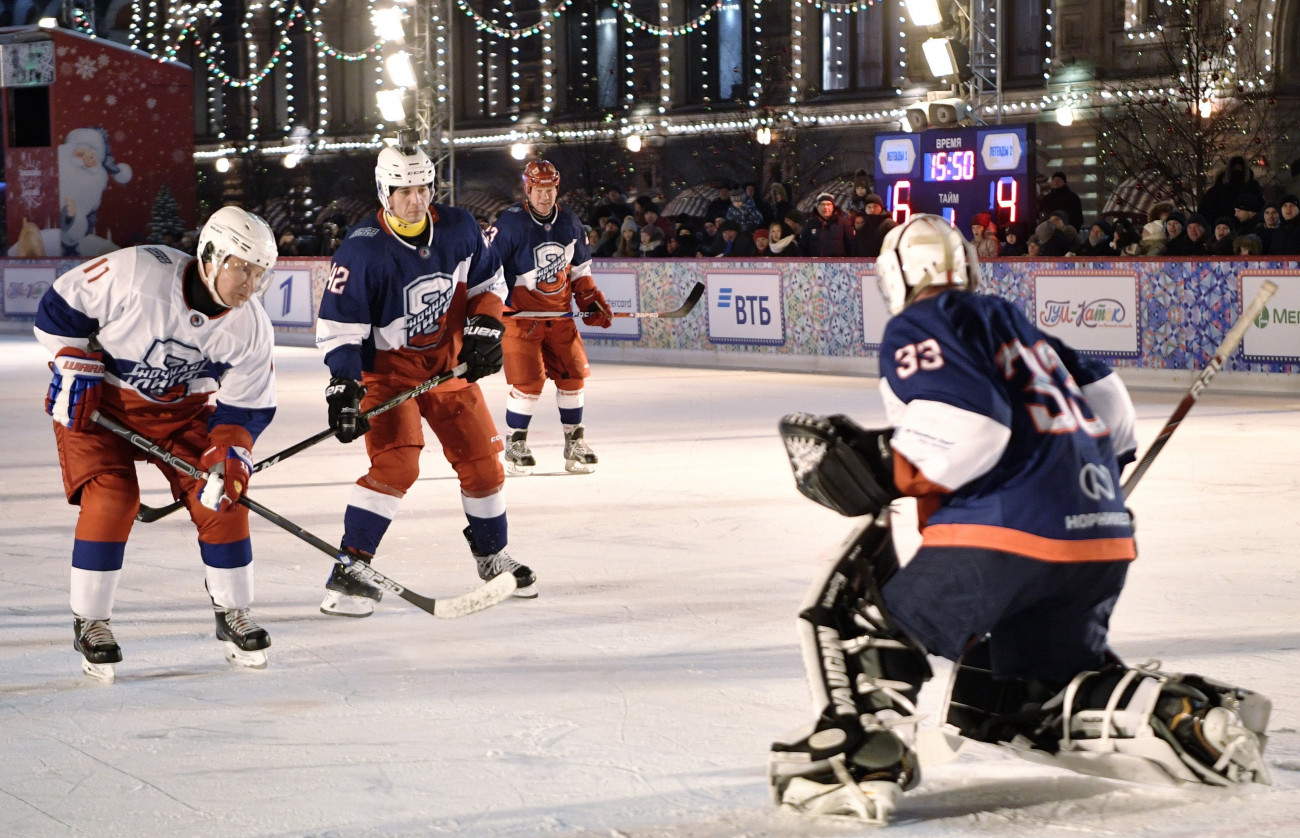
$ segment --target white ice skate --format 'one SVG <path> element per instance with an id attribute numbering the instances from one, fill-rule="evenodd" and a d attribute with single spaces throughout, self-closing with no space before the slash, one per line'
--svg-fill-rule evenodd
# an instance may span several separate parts
<path id="1" fill-rule="evenodd" d="M 565 432 L 565 444 L 564 451 L 566 471 L 577 474 L 586 474 L 594 472 L 599 459 L 587 445 L 584 438 L 585 428 L 582 424 L 575 426 L 572 431 Z"/>

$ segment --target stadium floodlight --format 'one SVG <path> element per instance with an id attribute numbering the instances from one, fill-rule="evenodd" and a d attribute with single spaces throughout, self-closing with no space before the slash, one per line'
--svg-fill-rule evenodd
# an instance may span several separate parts
<path id="1" fill-rule="evenodd" d="M 921 45 L 931 75 L 938 79 L 957 75 L 959 66 L 950 38 L 929 38 Z"/>
<path id="2" fill-rule="evenodd" d="M 404 14 L 403 10 L 394 5 L 383 8 L 374 8 L 371 13 L 371 21 L 377 37 L 384 41 L 402 41 L 405 37 L 403 22 Z"/>
<path id="3" fill-rule="evenodd" d="M 398 87 L 405 88 L 416 88 L 416 80 L 414 68 L 410 54 L 405 51 L 398 51 L 386 59 L 386 66 L 390 80 Z"/>
<path id="4" fill-rule="evenodd" d="M 390 123 L 403 123 L 406 119 L 406 112 L 403 100 L 404 92 L 399 89 L 384 89 L 377 91 L 376 96 L 377 105 L 384 120 Z"/>
<path id="5" fill-rule="evenodd" d="M 918 27 L 939 26 L 943 20 L 937 0 L 904 0 L 910 18 L 913 24 Z"/>

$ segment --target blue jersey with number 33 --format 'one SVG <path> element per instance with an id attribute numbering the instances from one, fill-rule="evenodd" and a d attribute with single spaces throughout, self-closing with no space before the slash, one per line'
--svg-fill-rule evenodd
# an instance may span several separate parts
<path id="1" fill-rule="evenodd" d="M 1136 555 L 1130 518 L 1125 510 L 1118 463 L 1130 461 L 1135 447 L 1133 406 L 1124 385 L 1103 362 L 1080 356 L 1061 341 L 1038 330 L 1015 305 L 996 297 L 959 290 L 949 290 L 911 304 L 887 323 L 881 347 L 881 391 L 894 433 L 895 475 L 901 491 L 918 499 L 924 546 L 979 546 L 1039 559 L 1064 562 L 1132 559 Z"/>

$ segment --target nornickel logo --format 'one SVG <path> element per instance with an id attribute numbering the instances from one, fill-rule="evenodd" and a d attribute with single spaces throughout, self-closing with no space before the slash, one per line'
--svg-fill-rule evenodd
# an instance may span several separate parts
<path id="1" fill-rule="evenodd" d="M 1269 323 L 1270 318 L 1269 314 L 1269 310 L 1265 305 L 1255 319 L 1254 322 L 1255 327 L 1261 329 L 1265 328 Z"/>

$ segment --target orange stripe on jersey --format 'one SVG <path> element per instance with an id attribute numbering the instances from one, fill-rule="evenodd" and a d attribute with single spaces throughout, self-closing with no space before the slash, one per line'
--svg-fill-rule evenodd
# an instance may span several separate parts
<path id="1" fill-rule="evenodd" d="M 987 525 L 967 524 L 934 524 L 923 530 L 923 546 L 972 547 L 1003 551 L 1045 561 L 1069 563 L 1073 562 L 1129 560 L 1136 558 L 1136 546 L 1133 538 L 1076 540 L 1063 540 L 1051 539 L 1008 528 Z"/>
<path id="2" fill-rule="evenodd" d="M 86 265 L 83 269 L 83 273 L 88 275 L 87 283 L 91 283 L 104 276 L 108 273 L 108 269 L 106 265 L 108 261 L 105 257 Z M 103 268 L 95 276 L 89 276 L 90 272 Z"/>

